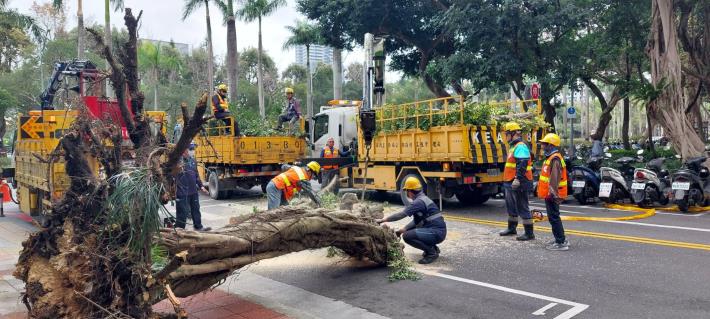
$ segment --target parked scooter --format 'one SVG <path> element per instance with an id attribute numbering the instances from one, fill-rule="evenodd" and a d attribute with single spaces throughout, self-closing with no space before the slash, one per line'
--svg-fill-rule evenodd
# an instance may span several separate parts
<path id="1" fill-rule="evenodd" d="M 598 172 L 602 164 L 602 158 L 591 158 L 586 162 L 586 166 L 576 165 L 572 164 L 567 166 L 568 176 L 568 180 L 571 182 L 568 187 L 568 193 L 573 195 L 580 205 L 585 205 L 591 203 L 599 192 L 599 187 L 601 180 L 600 176 Z M 569 163 L 573 163 L 570 160 Z"/>
<path id="2" fill-rule="evenodd" d="M 695 158 L 691 158 L 684 163 L 684 167 L 676 172 L 672 176 L 672 190 L 671 195 L 675 203 L 681 211 L 686 212 L 688 211 L 689 206 L 703 206 L 708 205 L 710 194 L 710 172 L 707 167 L 702 165 L 708 158 L 704 156 Z"/>
<path id="3" fill-rule="evenodd" d="M 663 205 L 667 205 L 669 201 L 668 195 L 670 187 L 670 180 L 669 172 L 662 166 L 666 158 L 658 158 L 650 161 L 646 164 L 646 168 L 637 168 L 634 172 L 634 178 L 631 187 L 631 196 L 634 203 L 640 207 L 649 207 L 656 203 Z M 639 150 L 638 155 L 643 154 L 643 150 Z"/>
<path id="4" fill-rule="evenodd" d="M 600 168 L 601 183 L 600 183 L 598 196 L 604 203 L 615 203 L 631 198 L 630 184 L 633 179 L 635 168 L 630 164 L 638 160 L 631 157 L 622 157 L 614 161 L 621 166 L 617 169 L 610 167 L 604 167 Z M 610 158 L 612 154 L 606 153 L 606 157 Z"/>

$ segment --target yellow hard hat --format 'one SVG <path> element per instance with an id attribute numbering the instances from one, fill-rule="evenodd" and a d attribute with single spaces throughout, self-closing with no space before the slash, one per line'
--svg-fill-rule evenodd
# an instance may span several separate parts
<path id="1" fill-rule="evenodd" d="M 420 190 L 422 189 L 422 185 L 419 179 L 415 177 L 408 177 L 405 181 L 403 189 L 406 190 Z"/>
<path id="2" fill-rule="evenodd" d="M 218 90 L 221 91 L 227 92 L 228 90 L 228 88 L 226 84 L 219 84 L 217 87 Z"/>
<path id="3" fill-rule="evenodd" d="M 550 144 L 556 147 L 559 147 L 561 142 L 560 138 L 557 134 L 553 133 L 547 133 L 540 141 L 541 143 L 545 143 Z"/>
<path id="4" fill-rule="evenodd" d="M 520 125 L 516 122 L 509 122 L 504 125 L 504 131 L 508 132 L 513 131 L 521 131 L 522 129 Z"/>
<path id="5" fill-rule="evenodd" d="M 307 164 L 307 167 L 316 174 L 319 174 L 321 167 L 319 163 L 314 161 L 312 161 Z"/>
<path id="6" fill-rule="evenodd" d="M 286 88 L 285 89 L 285 94 L 292 93 L 293 95 L 294 91 L 292 88 L 288 87 Z"/>

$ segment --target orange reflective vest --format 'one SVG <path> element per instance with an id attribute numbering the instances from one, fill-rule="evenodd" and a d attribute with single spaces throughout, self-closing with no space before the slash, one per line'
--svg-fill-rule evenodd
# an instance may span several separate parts
<path id="1" fill-rule="evenodd" d="M 301 190 L 301 188 L 298 183 L 300 181 L 308 181 L 310 177 L 309 173 L 304 172 L 303 168 L 296 166 L 294 166 L 285 172 L 280 174 L 271 180 L 275 185 L 277 189 L 282 190 L 286 200 L 290 200 L 295 194 L 297 192 Z"/>
<path id="2" fill-rule="evenodd" d="M 548 157 L 544 162 L 542 168 L 539 179 L 537 191 L 537 196 L 540 198 L 545 198 L 549 195 L 549 191 L 550 173 L 552 160 L 555 158 L 559 159 L 561 166 L 560 179 L 558 187 L 558 193 L 559 197 L 563 199 L 567 197 L 568 193 L 566 164 L 563 158 L 560 153 L 556 152 Z"/>
<path id="3" fill-rule="evenodd" d="M 514 146 L 509 149 L 508 156 L 505 165 L 503 173 L 503 178 L 504 182 L 509 182 L 515 179 L 516 175 L 516 159 L 514 155 L 515 148 L 522 144 L 523 145 L 525 143 L 521 141 Z M 530 158 L 526 168 L 526 172 L 525 176 L 529 181 L 533 181 L 532 168 L 533 163 Z"/>
<path id="4" fill-rule="evenodd" d="M 323 158 L 337 158 L 339 157 L 339 153 L 337 148 L 333 148 L 332 152 L 329 147 L 326 146 L 323 150 Z M 336 165 L 326 165 L 322 166 L 322 169 L 336 169 L 340 166 Z"/>
<path id="5" fill-rule="evenodd" d="M 216 94 L 216 95 L 218 98 L 220 107 L 222 108 L 223 112 L 227 112 L 229 108 L 229 106 L 227 100 L 223 98 L 222 97 L 220 94 Z M 218 110 L 215 104 L 213 99 L 211 99 L 211 102 L 213 113 L 214 114 L 218 112 Z"/>

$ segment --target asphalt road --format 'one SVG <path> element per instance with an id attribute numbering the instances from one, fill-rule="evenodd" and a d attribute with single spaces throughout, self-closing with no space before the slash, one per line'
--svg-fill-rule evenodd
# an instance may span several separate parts
<path id="1" fill-rule="evenodd" d="M 564 221 L 572 249 L 565 252 L 552 252 L 544 249 L 545 243 L 552 239 L 548 222 L 536 223 L 537 241 L 517 242 L 512 238 L 503 238 L 497 235 L 506 219 L 504 204 L 499 198 L 477 207 L 463 207 L 455 200 L 443 201 L 449 229 L 447 240 L 441 245 L 442 255 L 435 264 L 417 268 L 423 275 L 420 281 L 387 282 L 387 268 L 374 267 L 367 262 L 325 257 L 324 250 L 291 254 L 251 266 L 247 271 L 278 282 L 351 305 L 385 317 L 403 318 L 710 318 L 710 212 L 685 214 L 659 211 L 649 218 L 626 221 Z M 228 200 L 218 202 L 204 197 L 202 202 L 205 225 L 218 225 L 236 212 L 250 211 L 253 206 L 265 207 L 265 200 L 256 188 Z M 585 217 L 615 217 L 636 215 L 640 212 L 606 209 L 599 205 L 581 207 L 569 202 L 562 206 L 563 215 Z M 399 210 L 399 194 L 392 193 L 385 196 L 373 196 L 373 201 L 388 202 L 391 211 Z M 408 247 L 405 251 L 414 262 L 420 258 L 420 251 Z M 544 204 L 533 199 L 530 206 L 542 208 Z M 349 317 L 333 313 L 332 318 Z"/>

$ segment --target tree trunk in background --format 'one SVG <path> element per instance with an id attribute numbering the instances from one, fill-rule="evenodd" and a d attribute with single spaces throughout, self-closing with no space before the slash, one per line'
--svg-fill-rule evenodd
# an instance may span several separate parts
<path id="1" fill-rule="evenodd" d="M 3 140 L 6 133 L 7 126 L 5 120 L 6 110 L 2 110 L 1 112 L 0 110 L 0 149 L 4 149 L 5 145 Z"/>
<path id="2" fill-rule="evenodd" d="M 261 20 L 261 16 L 259 16 L 258 21 L 258 58 L 257 56 L 258 63 L 257 67 L 258 95 L 259 113 L 262 119 L 265 119 L 265 110 L 263 90 L 263 83 L 262 58 L 262 37 Z"/>
<path id="3" fill-rule="evenodd" d="M 647 48 L 651 62 L 651 70 L 652 84 L 657 87 L 664 80 L 666 85 L 657 99 L 650 103 L 649 108 L 651 116 L 664 128 L 664 132 L 669 136 L 673 144 L 675 151 L 685 159 L 702 155 L 704 151 L 704 144 L 685 112 L 686 107 L 681 79 L 681 62 L 678 50 L 677 30 L 674 25 L 675 15 L 673 8 L 673 0 L 652 0 L 652 16 L 651 35 Z"/>
<path id="4" fill-rule="evenodd" d="M 238 53 L 236 29 L 235 17 L 234 16 L 233 0 L 228 0 L 227 7 L 230 14 L 227 19 L 227 57 L 226 61 L 227 65 L 229 94 L 229 98 L 232 103 L 237 102 L 238 78 Z"/>
<path id="5" fill-rule="evenodd" d="M 649 113 L 649 109 L 648 104 L 645 109 L 647 127 L 647 133 L 649 148 L 651 152 L 655 152 L 655 147 L 653 143 L 653 126 L 652 119 Z"/>
<path id="6" fill-rule="evenodd" d="M 611 95 L 608 102 L 600 88 L 593 82 L 591 78 L 582 78 L 582 79 L 599 101 L 602 111 L 594 134 L 590 137 L 595 140 L 601 140 L 604 138 L 606 130 L 612 118 L 612 113 L 616 105 L 621 98 L 619 94 L 619 89 L 615 88 Z"/>
<path id="7" fill-rule="evenodd" d="M 342 78 L 343 80 L 342 71 L 342 50 L 338 48 L 333 48 L 333 87 L 334 99 L 342 99 Z"/>
<path id="8" fill-rule="evenodd" d="M 585 84 L 584 91 L 584 100 L 586 112 L 587 115 L 585 121 L 586 130 L 585 137 L 584 135 L 585 140 L 589 141 L 589 135 L 591 134 L 590 119 L 592 116 L 590 105 L 590 92 L 587 86 Z"/>
<path id="9" fill-rule="evenodd" d="M 630 150 L 631 146 L 629 139 L 629 135 L 630 113 L 630 99 L 627 97 L 623 99 L 623 120 L 621 134 L 623 144 L 625 149 Z"/>
<path id="10" fill-rule="evenodd" d="M 309 127 L 313 127 L 312 117 L 314 116 L 313 112 L 312 89 L 312 77 L 310 59 L 310 45 L 306 45 L 306 57 L 307 67 L 306 65 L 307 71 L 307 118 L 309 122 Z"/>
<path id="11" fill-rule="evenodd" d="M 208 91 L 214 91 L 214 58 L 213 53 L 212 34 L 210 17 L 209 10 L 208 1 L 205 1 L 206 17 L 207 28 L 208 62 Z"/>
<path id="12" fill-rule="evenodd" d="M 111 23 L 110 25 L 110 0 L 104 0 L 105 10 L 104 15 L 105 13 L 105 23 L 104 32 L 105 38 L 104 42 L 110 51 L 112 48 Z M 110 98 L 113 96 L 112 88 L 109 82 L 110 81 L 106 81 L 105 86 L 106 92 L 106 96 Z M 108 66 L 108 61 L 107 64 Z"/>
<path id="13" fill-rule="evenodd" d="M 77 3 L 78 4 L 77 11 L 77 59 L 82 60 L 84 59 L 84 26 L 83 17 L 82 0 L 78 0 Z"/>

